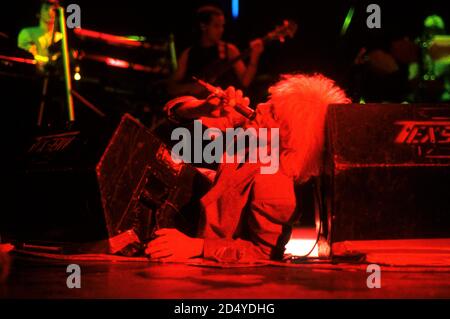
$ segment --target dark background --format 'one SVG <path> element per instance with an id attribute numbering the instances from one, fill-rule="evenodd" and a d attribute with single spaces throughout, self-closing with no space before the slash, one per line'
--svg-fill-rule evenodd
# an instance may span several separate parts
<path id="1" fill-rule="evenodd" d="M 215 4 L 223 8 L 227 17 L 225 39 L 237 44 L 241 49 L 245 49 L 249 40 L 263 35 L 281 23 L 284 18 L 294 19 L 300 25 L 296 37 L 282 46 L 275 44 L 268 48 L 263 56 L 260 68 L 261 73 L 277 74 L 294 71 L 313 72 L 323 72 L 339 81 L 360 47 L 365 46 L 382 46 L 390 39 L 405 36 L 415 38 L 420 34 L 424 17 L 435 12 L 443 17 L 448 27 L 450 10 L 446 6 L 446 1 L 337 1 L 305 1 L 283 0 L 272 1 L 240 0 L 240 17 L 236 20 L 231 19 L 231 0 L 205 1 L 200 0 L 178 1 L 171 0 L 159 1 L 104 1 L 75 0 L 62 2 L 63 4 L 76 3 L 81 6 L 81 22 L 83 28 L 123 35 L 135 34 L 151 36 L 151 35 L 174 33 L 178 52 L 192 41 L 192 16 L 196 8 L 204 4 Z M 0 31 L 8 34 L 11 38 L 15 38 L 22 27 L 36 24 L 37 20 L 35 16 L 39 6 L 39 0 L 11 1 L 1 5 Z M 366 25 L 366 6 L 372 2 L 381 5 L 381 29 L 368 29 Z M 347 34 L 341 38 L 340 31 L 345 17 L 351 5 L 355 7 L 355 12 Z"/>

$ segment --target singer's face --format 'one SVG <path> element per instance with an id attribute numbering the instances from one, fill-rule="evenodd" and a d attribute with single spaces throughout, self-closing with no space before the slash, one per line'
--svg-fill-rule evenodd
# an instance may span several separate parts
<path id="1" fill-rule="evenodd" d="M 214 15 L 209 23 L 202 26 L 204 36 L 210 40 L 210 41 L 215 43 L 219 42 L 222 38 L 224 30 L 225 20 L 224 16 L 222 15 Z"/>
<path id="2" fill-rule="evenodd" d="M 247 127 L 263 128 L 267 128 L 278 127 L 278 122 L 277 124 L 274 118 L 272 109 L 272 105 L 269 101 L 268 103 L 262 103 L 258 104 L 255 111 L 256 113 L 254 120 L 247 122 Z"/>

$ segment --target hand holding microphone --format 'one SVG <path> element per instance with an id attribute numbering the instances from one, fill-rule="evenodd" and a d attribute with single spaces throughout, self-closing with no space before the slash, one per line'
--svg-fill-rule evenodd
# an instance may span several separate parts
<path id="1" fill-rule="evenodd" d="M 236 91 L 234 87 L 230 87 L 225 91 L 218 87 L 212 85 L 195 77 L 193 78 L 197 83 L 205 88 L 209 92 L 210 92 L 212 97 L 216 97 L 222 100 L 224 100 L 227 106 L 235 110 L 248 119 L 252 120 L 256 117 L 256 112 L 248 106 L 250 102 L 247 97 L 243 97 L 243 94 L 241 90 L 237 90 Z"/>

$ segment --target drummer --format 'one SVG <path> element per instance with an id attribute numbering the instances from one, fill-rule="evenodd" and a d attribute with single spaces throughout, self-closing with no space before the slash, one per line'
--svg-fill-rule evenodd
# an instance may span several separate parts
<path id="1" fill-rule="evenodd" d="M 422 55 L 420 63 L 410 63 L 409 70 L 409 79 L 412 81 L 419 79 L 423 87 L 432 87 L 426 83 L 439 83 L 439 91 L 435 101 L 447 102 L 450 101 L 450 36 L 446 35 L 444 19 L 437 15 L 430 15 L 424 21 L 424 30 L 421 38 L 417 40 L 422 50 Z M 423 95 L 428 93 L 422 92 Z"/>

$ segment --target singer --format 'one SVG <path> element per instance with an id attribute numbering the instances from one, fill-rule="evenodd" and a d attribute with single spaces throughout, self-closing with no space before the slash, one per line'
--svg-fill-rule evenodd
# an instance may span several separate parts
<path id="1" fill-rule="evenodd" d="M 329 104 L 342 103 L 350 103 L 344 92 L 329 79 L 321 75 L 308 76 L 308 75 L 284 75 L 282 80 L 269 89 L 270 97 L 268 101 L 257 106 L 255 120 L 250 120 L 235 110 L 236 105 L 248 107 L 250 102 L 240 90 L 230 87 L 225 91 L 226 98 L 213 94 L 203 101 L 187 95 L 168 102 L 165 109 L 170 118 L 176 121 L 187 121 L 200 118 L 207 126 L 223 129 L 236 127 L 271 128 L 278 128 L 280 142 L 279 149 L 280 169 L 272 174 L 260 174 L 261 163 L 221 163 L 215 177 L 213 187 L 201 200 L 203 208 L 200 230 L 197 238 L 191 238 L 175 229 L 161 229 L 156 232 L 157 238 L 149 243 L 146 252 L 150 257 L 166 261 L 177 261 L 193 257 L 201 257 L 222 262 L 248 262 L 271 259 L 277 260 L 283 257 L 285 245 L 289 239 L 295 216 L 296 199 L 294 193 L 294 183 L 306 182 L 310 177 L 319 175 L 321 170 L 321 156 L 323 148 L 325 114 Z"/>

